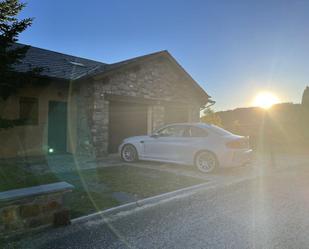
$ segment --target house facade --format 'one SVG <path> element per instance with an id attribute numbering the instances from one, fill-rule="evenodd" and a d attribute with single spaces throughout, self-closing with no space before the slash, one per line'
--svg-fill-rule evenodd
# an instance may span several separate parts
<path id="1" fill-rule="evenodd" d="M 36 48 L 31 46 L 22 64 L 17 66 L 17 70 L 25 71 L 30 67 L 40 66 L 44 68 L 42 76 L 50 78 L 50 83 L 46 85 L 21 89 L 18 94 L 9 98 L 4 105 L 4 112 L 7 118 L 24 118 L 27 122 L 23 125 L 5 130 L 0 130 L 0 140 L 7 143 L 1 144 L 0 153 L 1 157 L 7 157 L 43 155 L 50 153 L 70 153 L 98 158 L 104 157 L 108 154 L 116 152 L 119 145 L 124 138 L 131 136 L 149 134 L 154 130 L 167 123 L 182 122 L 198 122 L 200 109 L 208 103 L 210 99 L 208 95 L 190 76 L 166 50 L 112 64 L 107 64 Z"/>

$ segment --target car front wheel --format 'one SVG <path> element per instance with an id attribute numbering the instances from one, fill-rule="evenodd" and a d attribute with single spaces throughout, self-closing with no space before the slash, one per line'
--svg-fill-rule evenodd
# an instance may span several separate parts
<path id="1" fill-rule="evenodd" d="M 124 145 L 121 151 L 121 157 L 123 161 L 128 162 L 133 162 L 138 160 L 138 155 L 137 151 L 134 146 L 130 144 L 125 144 L 127 145 Z"/>
<path id="2" fill-rule="evenodd" d="M 207 173 L 211 172 L 218 167 L 218 161 L 215 155 L 215 154 L 212 153 L 208 151 L 202 151 L 197 154 L 195 158 L 195 166 L 201 171 L 205 173 Z"/>

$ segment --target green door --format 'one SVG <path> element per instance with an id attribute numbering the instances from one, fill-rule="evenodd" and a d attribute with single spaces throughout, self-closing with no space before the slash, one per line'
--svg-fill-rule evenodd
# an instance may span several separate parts
<path id="1" fill-rule="evenodd" d="M 48 120 L 48 150 L 50 154 L 55 153 L 66 153 L 67 141 L 67 104 L 66 102 L 54 101 L 50 101 L 49 103 Z"/>

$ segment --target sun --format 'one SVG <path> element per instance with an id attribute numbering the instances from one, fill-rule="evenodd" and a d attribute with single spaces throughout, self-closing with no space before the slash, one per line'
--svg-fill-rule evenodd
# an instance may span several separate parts
<path id="1" fill-rule="evenodd" d="M 277 96 L 270 92 L 259 92 L 255 97 L 253 103 L 254 106 L 257 106 L 266 109 L 270 108 L 273 105 L 279 103 L 279 98 Z"/>

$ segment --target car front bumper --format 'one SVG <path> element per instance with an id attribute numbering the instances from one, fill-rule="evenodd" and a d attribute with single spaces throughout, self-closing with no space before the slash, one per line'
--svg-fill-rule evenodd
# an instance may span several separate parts
<path id="1" fill-rule="evenodd" d="M 121 152 L 123 147 L 125 143 L 121 143 L 118 147 L 118 152 L 119 156 L 121 156 Z"/>
<path id="2" fill-rule="evenodd" d="M 228 151 L 225 156 L 224 155 L 220 163 L 221 166 L 226 167 L 240 166 L 251 162 L 253 157 L 253 153 L 252 149 L 248 149 L 244 150 L 236 150 Z"/>

